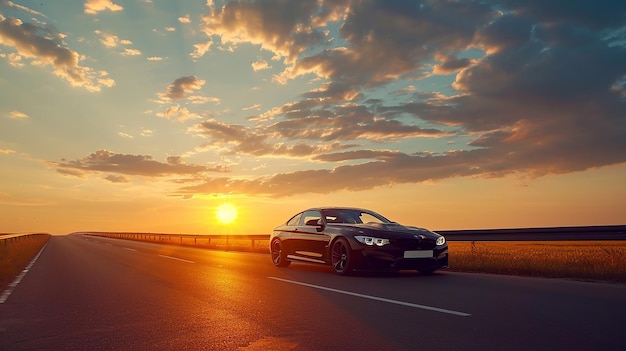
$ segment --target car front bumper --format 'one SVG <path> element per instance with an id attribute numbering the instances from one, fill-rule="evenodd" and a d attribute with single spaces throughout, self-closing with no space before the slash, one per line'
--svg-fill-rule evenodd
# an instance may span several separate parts
<path id="1" fill-rule="evenodd" d="M 386 250 L 378 248 L 363 248 L 357 255 L 362 259 L 361 262 L 362 269 L 369 270 L 395 271 L 400 270 L 432 270 L 448 267 L 448 250 L 447 245 L 443 247 L 434 248 L 432 257 L 410 258 L 405 258 L 404 250 L 395 249 L 390 249 Z"/>

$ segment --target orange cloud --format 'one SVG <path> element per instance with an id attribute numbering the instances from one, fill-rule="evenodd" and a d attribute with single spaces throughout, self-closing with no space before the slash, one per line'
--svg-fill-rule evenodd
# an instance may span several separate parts
<path id="1" fill-rule="evenodd" d="M 71 161 L 49 162 L 52 166 L 56 167 L 58 172 L 66 175 L 81 176 L 95 172 L 101 172 L 158 177 L 174 175 L 196 175 L 206 172 L 223 172 L 227 170 L 222 166 L 209 167 L 184 163 L 180 157 L 172 156 L 168 157 L 167 162 L 161 162 L 154 160 L 151 156 L 113 153 L 107 150 L 99 150 L 81 159 Z"/>
<path id="2" fill-rule="evenodd" d="M 84 5 L 84 13 L 94 15 L 99 12 L 107 10 L 114 12 L 123 10 L 123 7 L 119 5 L 114 3 L 110 0 L 87 0 Z"/>
<path id="3" fill-rule="evenodd" d="M 52 66 L 54 74 L 65 79 L 73 86 L 82 87 L 90 91 L 100 91 L 102 87 L 110 87 L 115 84 L 114 80 L 106 77 L 106 72 L 99 72 L 79 64 L 79 54 L 75 51 L 65 47 L 60 36 L 34 24 L 25 23 L 15 18 L 6 18 L 0 22 L 0 44 L 15 48 L 20 55 L 31 59 L 33 65 L 41 65 Z"/>

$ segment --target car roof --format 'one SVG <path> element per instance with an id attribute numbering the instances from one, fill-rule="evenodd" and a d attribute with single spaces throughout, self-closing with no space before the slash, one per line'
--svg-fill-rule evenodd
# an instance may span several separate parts
<path id="1" fill-rule="evenodd" d="M 313 210 L 345 210 L 358 211 L 375 212 L 373 211 L 361 208 L 353 207 L 349 207 L 331 206 L 326 206 L 322 207 L 318 207 L 310 208 L 304 211 Z"/>

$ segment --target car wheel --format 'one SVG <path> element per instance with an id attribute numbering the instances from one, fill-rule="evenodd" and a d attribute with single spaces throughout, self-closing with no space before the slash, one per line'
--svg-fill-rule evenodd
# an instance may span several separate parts
<path id="1" fill-rule="evenodd" d="M 290 262 L 286 257 L 282 249 L 282 243 L 280 239 L 276 238 L 272 241 L 271 246 L 271 257 L 274 265 L 278 267 L 287 267 L 290 263 Z"/>
<path id="2" fill-rule="evenodd" d="M 332 245 L 331 254 L 331 262 L 335 272 L 341 275 L 347 275 L 352 273 L 354 264 L 349 244 L 346 239 L 342 238 L 338 238 Z"/>

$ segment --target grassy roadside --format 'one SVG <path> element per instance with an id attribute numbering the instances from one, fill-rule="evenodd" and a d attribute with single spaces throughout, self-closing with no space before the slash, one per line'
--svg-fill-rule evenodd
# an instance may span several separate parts
<path id="1" fill-rule="evenodd" d="M 11 283 L 36 255 L 50 238 L 50 234 L 39 234 L 35 235 L 30 235 L 16 239 L 8 240 L 0 240 L 0 293 Z"/>
<path id="2" fill-rule="evenodd" d="M 534 242 L 449 242 L 450 260 L 450 269 L 456 271 L 490 273 L 511 275 L 588 280 L 626 283 L 626 241 L 536 241 Z"/>

